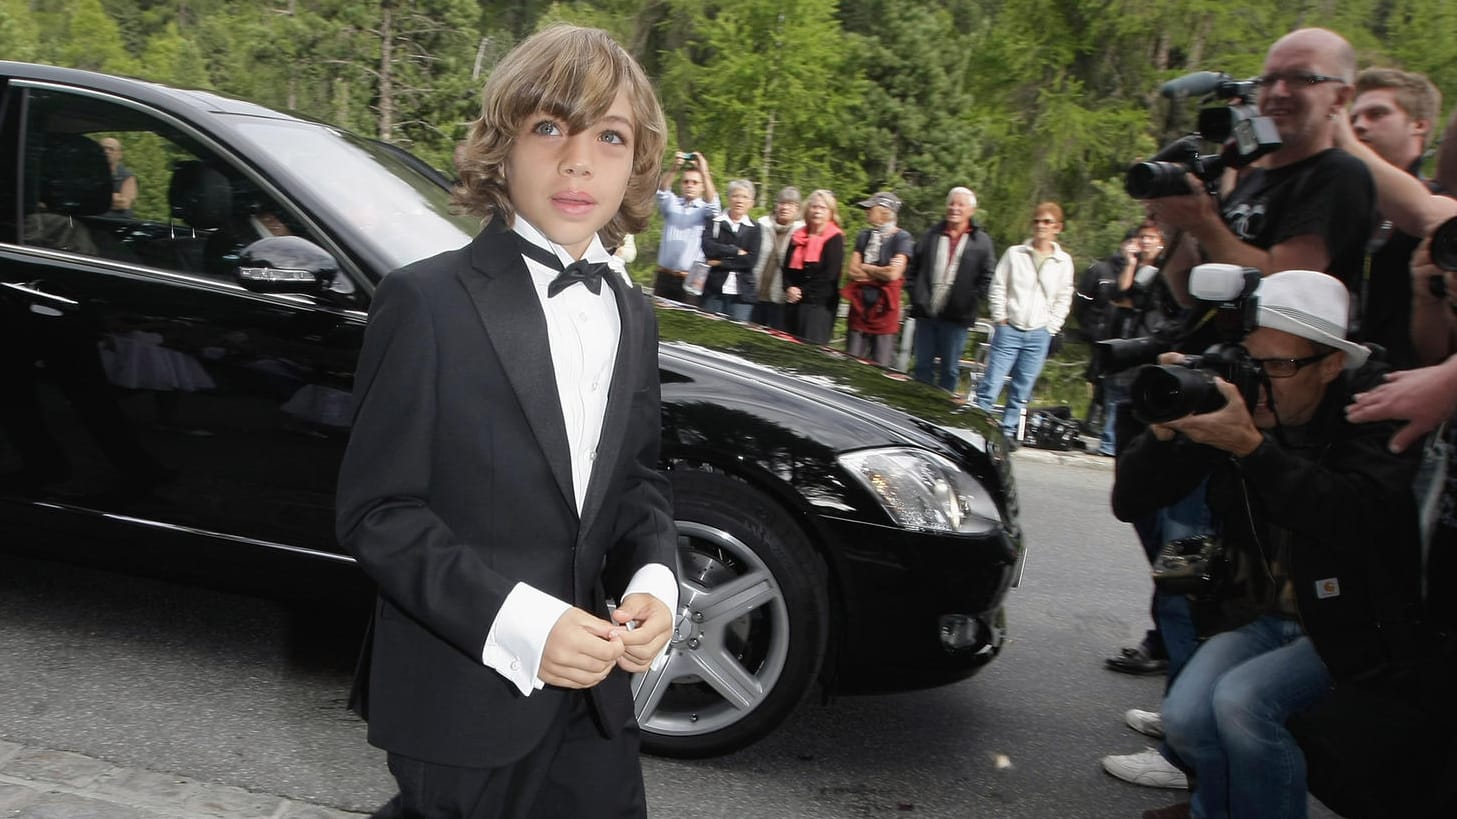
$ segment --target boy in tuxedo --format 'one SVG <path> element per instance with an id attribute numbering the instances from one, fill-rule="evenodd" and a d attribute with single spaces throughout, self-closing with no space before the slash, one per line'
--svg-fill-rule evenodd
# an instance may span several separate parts
<path id="1" fill-rule="evenodd" d="M 624 50 L 601 31 L 557 25 L 523 42 L 496 67 L 483 92 L 483 108 L 462 151 L 456 205 L 483 218 L 484 230 L 468 245 L 389 273 L 376 290 L 357 372 L 355 424 L 340 474 L 336 517 L 339 538 L 379 588 L 369 662 L 362 664 L 370 742 L 384 750 L 401 792 L 375 816 L 468 819 L 504 817 L 643 817 L 646 811 L 628 674 L 647 670 L 671 637 L 678 590 L 673 571 L 676 540 L 667 481 L 657 468 L 660 432 L 656 321 L 650 305 L 603 248 L 648 224 L 665 137 L 663 114 L 645 74 Z"/>

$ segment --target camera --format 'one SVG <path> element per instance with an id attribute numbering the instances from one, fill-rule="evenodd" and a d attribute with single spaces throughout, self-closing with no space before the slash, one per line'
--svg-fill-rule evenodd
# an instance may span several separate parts
<path id="1" fill-rule="evenodd" d="M 1256 304 L 1251 296 L 1261 280 L 1261 275 L 1257 269 L 1225 264 L 1206 263 L 1194 267 L 1189 273 L 1189 291 L 1198 308 L 1213 314 L 1200 324 L 1211 323 L 1219 340 L 1224 343 L 1237 344 L 1254 328 Z M 1155 363 L 1160 354 L 1173 351 L 1184 337 L 1176 335 L 1155 335 L 1124 339 L 1110 339 L 1096 342 L 1093 347 L 1093 372 L 1104 375 L 1121 372 L 1140 365 Z"/>
<path id="2" fill-rule="evenodd" d="M 1193 193 L 1186 180 L 1186 174 L 1192 173 L 1201 180 L 1209 193 L 1216 193 L 1220 176 L 1225 168 L 1241 168 L 1282 146 L 1277 130 L 1270 118 L 1259 116 L 1254 106 L 1245 101 L 1254 97 L 1257 87 L 1253 80 L 1238 81 L 1221 72 L 1195 72 L 1167 83 L 1160 90 L 1164 96 L 1172 98 L 1188 93 L 1224 100 L 1241 100 L 1237 103 L 1204 107 L 1198 113 L 1198 130 L 1166 145 L 1151 160 L 1131 166 L 1125 175 L 1125 190 L 1134 199 L 1149 199 Z M 1200 153 L 1205 141 L 1222 146 L 1217 153 Z"/>
<path id="3" fill-rule="evenodd" d="M 1213 380 L 1216 375 L 1236 386 L 1248 407 L 1254 408 L 1263 375 L 1240 342 L 1256 327 L 1257 303 L 1254 293 L 1262 278 L 1258 269 L 1226 264 L 1203 264 L 1192 268 L 1189 283 L 1190 294 L 1209 314 L 1208 320 L 1220 340 L 1198 356 L 1188 356 L 1182 365 L 1144 364 L 1137 373 L 1130 388 L 1130 401 L 1135 417 L 1143 423 L 1162 423 L 1189 415 L 1217 411 L 1227 402 Z M 1128 339 L 1122 352 L 1126 358 L 1138 354 L 1152 360 L 1173 346 L 1150 339 Z"/>
<path id="4" fill-rule="evenodd" d="M 1430 253 L 1433 263 L 1444 271 L 1452 271 L 1457 272 L 1457 217 L 1453 217 L 1438 227 L 1431 237 Z"/>
<path id="5" fill-rule="evenodd" d="M 677 157 L 686 163 L 691 163 L 695 161 L 697 157 L 697 152 L 678 152 Z"/>
<path id="6" fill-rule="evenodd" d="M 1130 388 L 1130 401 L 1135 417 L 1143 423 L 1162 423 L 1194 414 L 1213 412 L 1225 406 L 1226 400 L 1213 378 L 1218 376 L 1231 383 L 1238 389 L 1248 407 L 1253 409 L 1257 400 L 1262 374 L 1242 345 L 1231 343 L 1212 345 L 1202 356 L 1187 356 L 1183 365 L 1146 365 L 1139 370 Z"/>

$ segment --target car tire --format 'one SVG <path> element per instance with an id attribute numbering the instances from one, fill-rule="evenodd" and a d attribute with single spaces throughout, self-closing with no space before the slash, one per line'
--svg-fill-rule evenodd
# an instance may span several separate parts
<path id="1" fill-rule="evenodd" d="M 698 471 L 671 472 L 679 540 L 680 599 L 672 642 L 664 659 L 653 670 L 634 676 L 633 691 L 642 732 L 642 749 L 656 755 L 684 758 L 717 756 L 738 750 L 768 735 L 804 698 L 816 680 L 826 650 L 829 609 L 825 566 L 798 525 L 780 505 L 745 483 L 720 474 Z"/>

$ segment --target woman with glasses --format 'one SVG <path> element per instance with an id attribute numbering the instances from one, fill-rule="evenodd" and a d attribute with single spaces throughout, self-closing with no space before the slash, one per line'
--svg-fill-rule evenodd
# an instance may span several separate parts
<path id="1" fill-rule="evenodd" d="M 988 412 L 1002 390 L 1004 380 L 1010 376 L 1010 389 L 1000 425 L 1011 449 L 1016 449 L 1020 422 L 1048 354 L 1051 338 L 1060 332 L 1072 302 L 1074 286 L 1073 260 L 1055 241 L 1063 228 L 1063 211 L 1056 202 L 1041 202 L 1033 209 L 1032 238 L 1007 250 L 999 261 L 991 283 L 988 300 L 995 327 L 984 377 L 978 385 L 975 404 Z"/>

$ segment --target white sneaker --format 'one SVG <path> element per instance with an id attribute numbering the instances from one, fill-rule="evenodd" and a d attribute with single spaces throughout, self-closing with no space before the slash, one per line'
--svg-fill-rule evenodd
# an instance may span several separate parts
<path id="1" fill-rule="evenodd" d="M 1188 777 L 1169 762 L 1154 748 L 1147 748 L 1139 753 L 1123 755 L 1109 755 L 1102 758 L 1102 767 L 1111 775 L 1134 784 L 1150 787 L 1177 789 L 1188 789 Z"/>
<path id="2" fill-rule="evenodd" d="M 1162 739 L 1164 735 L 1161 722 L 1161 713 L 1156 711 L 1150 711 L 1139 709 L 1131 709 L 1125 712 L 1125 720 L 1128 726 L 1140 733 L 1153 738 Z"/>

